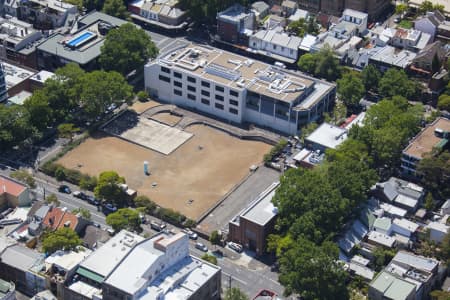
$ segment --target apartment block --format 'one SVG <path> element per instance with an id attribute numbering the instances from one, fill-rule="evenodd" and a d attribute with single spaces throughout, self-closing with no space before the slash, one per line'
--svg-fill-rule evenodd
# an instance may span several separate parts
<path id="1" fill-rule="evenodd" d="M 69 15 L 74 15 L 78 13 L 77 5 L 70 4 L 62 1 L 54 0 L 30 0 L 26 1 L 14 0 L 6 0 L 4 6 L 5 13 L 11 16 L 16 17 L 20 20 L 33 24 L 37 28 L 47 30 L 64 26 Z"/>
<path id="2" fill-rule="evenodd" d="M 144 67 L 145 87 L 151 96 L 165 102 L 193 109 L 219 118 L 226 121 L 239 124 L 243 123 L 254 124 L 286 134 L 297 134 L 301 127 L 321 117 L 323 113 L 330 109 L 335 98 L 336 88 L 334 84 L 304 75 L 297 72 L 293 72 L 221 50 L 207 46 L 193 44 L 165 53 L 149 63 Z"/>
<path id="3" fill-rule="evenodd" d="M 419 162 L 423 158 L 434 151 L 439 152 L 449 146 L 448 142 L 450 129 L 450 120 L 446 118 L 440 117 L 420 132 L 403 151 L 401 161 L 401 166 L 402 172 L 406 175 L 417 176 L 416 169 Z"/>

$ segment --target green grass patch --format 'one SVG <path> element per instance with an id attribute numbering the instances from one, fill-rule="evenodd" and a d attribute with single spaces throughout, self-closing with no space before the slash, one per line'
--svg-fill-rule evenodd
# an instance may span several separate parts
<path id="1" fill-rule="evenodd" d="M 413 22 L 408 20 L 403 20 L 398 24 L 398 28 L 399 27 L 406 29 L 411 29 L 413 26 Z"/>

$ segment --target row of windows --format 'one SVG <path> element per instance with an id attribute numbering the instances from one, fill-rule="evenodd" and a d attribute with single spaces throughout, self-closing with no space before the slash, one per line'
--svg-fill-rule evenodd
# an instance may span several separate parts
<path id="1" fill-rule="evenodd" d="M 159 79 L 163 81 L 171 83 L 170 82 L 170 78 L 163 75 L 159 75 Z M 239 93 L 237 91 L 231 90 L 230 89 L 229 94 L 234 97 L 239 97 Z M 205 81 L 201 81 L 202 88 L 203 87 L 211 88 L 210 87 L 210 83 Z M 188 82 L 195 83 L 196 83 L 196 79 L 193 77 L 188 76 L 187 78 Z M 220 86 L 215 86 L 215 90 L 220 92 L 224 92 L 224 87 Z M 170 74 L 170 69 L 165 67 L 161 67 L 161 71 Z M 182 74 L 178 72 L 174 72 L 174 77 L 178 78 L 182 78 Z M 179 81 L 174 81 L 174 85 L 178 87 L 182 87 L 182 83 Z M 195 87 L 189 86 L 188 85 L 188 89 L 195 92 Z"/>
<path id="2" fill-rule="evenodd" d="M 215 103 L 215 108 L 222 110 L 224 110 L 224 105 L 220 103 Z M 203 98 L 201 98 L 201 103 L 206 105 L 210 105 L 210 100 Z M 196 101 L 196 96 L 188 93 L 187 97 L 189 100 Z M 238 110 L 235 108 L 229 108 L 229 112 L 236 115 L 238 114 Z M 182 91 L 175 89 L 174 88 L 174 93 L 175 95 L 182 96 Z"/>
<path id="3" fill-rule="evenodd" d="M 210 96 L 210 92 L 203 90 L 201 92 L 202 97 L 203 96 L 209 97 Z M 238 106 L 238 102 L 239 101 L 230 99 L 229 102 L 231 105 Z M 215 99 L 219 101 L 224 101 L 224 97 L 220 95 L 215 95 Z M 182 91 L 178 90 L 179 89 L 174 89 L 174 94 L 180 96 L 182 95 Z M 195 87 L 191 86 L 188 86 L 188 91 L 194 92 L 196 91 Z M 178 86 L 177 84 L 174 85 Z M 176 82 L 177 81 L 173 82 L 176 83 Z"/>

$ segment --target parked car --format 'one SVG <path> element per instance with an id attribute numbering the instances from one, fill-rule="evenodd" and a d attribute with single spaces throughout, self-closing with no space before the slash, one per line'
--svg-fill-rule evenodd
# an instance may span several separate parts
<path id="1" fill-rule="evenodd" d="M 103 203 L 103 211 L 105 215 L 108 215 L 109 214 L 117 211 L 117 207 L 116 207 L 113 205 L 109 203 L 105 203 L 104 205 Z"/>
<path id="2" fill-rule="evenodd" d="M 207 252 L 208 250 L 207 246 L 202 243 L 198 242 L 195 244 L 195 248 L 196 248 L 204 252 Z"/>
<path id="3" fill-rule="evenodd" d="M 83 200 L 87 200 L 88 196 L 84 193 L 80 191 L 74 191 L 73 194 L 73 196 Z"/>
<path id="4" fill-rule="evenodd" d="M 71 189 L 66 185 L 60 185 L 58 189 L 58 191 L 63 193 L 70 194 L 71 194 Z"/>
<path id="5" fill-rule="evenodd" d="M 162 224 L 160 224 L 154 221 L 151 221 L 150 224 L 151 229 L 154 229 L 152 230 L 158 231 L 158 232 L 163 230 Z"/>
<path id="6" fill-rule="evenodd" d="M 232 242 L 229 242 L 228 244 L 229 248 L 230 248 L 235 251 L 239 253 L 240 253 L 244 250 L 243 249 L 242 245 Z"/>
<path id="7" fill-rule="evenodd" d="M 191 230 L 187 228 L 186 228 L 182 230 L 182 232 L 188 235 L 190 239 L 195 240 L 199 237 L 198 236 L 197 233 L 196 233 Z"/>
<path id="8" fill-rule="evenodd" d="M 100 201 L 99 201 L 93 196 L 87 196 L 87 199 L 86 199 L 88 202 L 89 203 L 97 206 L 100 205 Z"/>

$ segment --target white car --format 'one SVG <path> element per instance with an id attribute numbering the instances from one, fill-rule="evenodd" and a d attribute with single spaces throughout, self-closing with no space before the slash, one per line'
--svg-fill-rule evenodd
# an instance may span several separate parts
<path id="1" fill-rule="evenodd" d="M 186 228 L 182 230 L 182 232 L 188 235 L 190 239 L 195 240 L 199 237 L 198 236 L 197 233 L 194 232 L 187 228 Z"/>
<path id="2" fill-rule="evenodd" d="M 230 248 L 235 251 L 239 253 L 240 253 L 244 250 L 243 249 L 242 245 L 232 242 L 229 242 L 228 244 L 229 248 Z"/>

